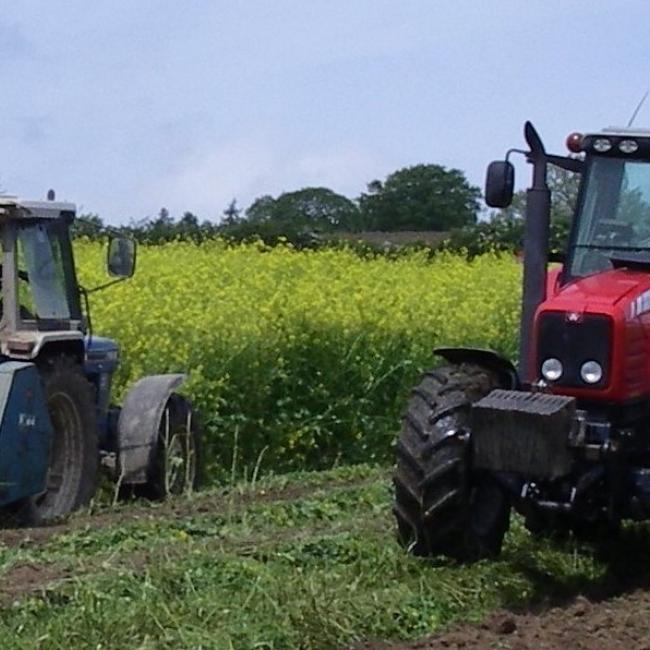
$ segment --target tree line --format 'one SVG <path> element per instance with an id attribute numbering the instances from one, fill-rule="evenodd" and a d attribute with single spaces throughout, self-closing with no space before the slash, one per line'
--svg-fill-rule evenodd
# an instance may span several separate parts
<path id="1" fill-rule="evenodd" d="M 288 241 L 298 246 L 330 245 L 340 233 L 423 231 L 445 233 L 438 246 L 452 251 L 463 251 L 472 256 L 490 250 L 516 251 L 521 248 L 525 205 L 525 192 L 518 192 L 509 208 L 489 214 L 487 219 L 479 219 L 481 190 L 468 182 L 463 172 L 434 164 L 420 164 L 395 171 L 382 180 L 372 180 L 357 199 L 350 199 L 325 187 L 310 187 L 282 193 L 276 197 L 265 195 L 259 197 L 245 210 L 240 210 L 234 199 L 215 220 L 202 220 L 191 212 L 186 212 L 179 218 L 172 217 L 166 208 L 162 208 L 156 217 L 139 220 L 116 228 L 143 243 L 156 244 L 174 240 L 199 242 L 216 237 L 239 241 L 259 239 L 272 246 L 279 241 Z M 550 168 L 549 182 L 553 195 L 551 248 L 558 249 L 564 246 L 577 193 L 577 179 L 561 169 Z M 90 214 L 77 221 L 73 229 L 76 236 L 97 237 L 105 225 L 98 215 Z"/>
<path id="2" fill-rule="evenodd" d="M 154 243 L 175 239 L 201 240 L 219 235 L 237 239 L 257 237 L 272 243 L 280 237 L 291 239 L 335 232 L 360 232 L 368 230 L 397 231 L 403 230 L 428 231 L 444 231 L 476 223 L 480 207 L 480 190 L 469 183 L 461 171 L 433 164 L 421 164 L 395 171 L 384 180 L 374 180 L 369 183 L 365 192 L 355 199 L 350 199 L 325 187 L 309 187 L 280 194 L 276 197 L 265 195 L 259 197 L 244 211 L 239 209 L 234 199 L 216 220 L 203 220 L 187 211 L 178 219 L 174 219 L 166 208 L 162 208 L 156 217 L 131 222 L 121 228 L 143 242 Z M 77 234 L 91 237 L 103 221 L 98 215 L 85 215 L 84 223 L 77 225 Z"/>

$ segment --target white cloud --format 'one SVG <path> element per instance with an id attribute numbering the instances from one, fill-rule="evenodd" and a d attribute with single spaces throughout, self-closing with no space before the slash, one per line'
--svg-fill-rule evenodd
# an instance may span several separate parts
<path id="1" fill-rule="evenodd" d="M 188 210 L 203 218 L 220 218 L 222 211 L 234 197 L 241 208 L 245 208 L 256 198 L 264 194 L 274 195 L 311 186 L 324 186 L 353 198 L 365 189 L 365 184 L 377 175 L 382 175 L 380 161 L 370 152 L 350 147 L 335 147 L 322 151 L 299 153 L 277 149 L 268 144 L 238 141 L 188 156 L 185 160 L 139 192 L 140 201 L 148 206 L 146 212 L 153 215 L 161 205 L 167 207 L 174 216 Z"/>

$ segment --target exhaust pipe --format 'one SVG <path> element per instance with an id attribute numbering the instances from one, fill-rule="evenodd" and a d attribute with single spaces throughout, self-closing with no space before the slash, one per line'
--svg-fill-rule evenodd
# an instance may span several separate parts
<path id="1" fill-rule="evenodd" d="M 524 263 L 522 308 L 520 326 L 519 361 L 519 374 L 523 383 L 531 383 L 537 379 L 533 335 L 535 314 L 539 306 L 546 298 L 546 280 L 549 250 L 550 214 L 550 191 L 547 184 L 547 156 L 541 138 L 531 123 L 527 120 L 524 131 L 526 140 L 530 150 L 527 155 L 528 162 L 533 165 L 533 177 L 531 187 L 527 190 L 526 213 L 524 228 Z"/>

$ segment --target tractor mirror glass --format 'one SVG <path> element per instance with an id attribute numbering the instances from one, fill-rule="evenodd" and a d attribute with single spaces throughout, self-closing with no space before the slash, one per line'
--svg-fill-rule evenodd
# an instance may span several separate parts
<path id="1" fill-rule="evenodd" d="M 107 263 L 108 273 L 112 276 L 123 278 L 127 278 L 133 275 L 135 270 L 136 254 L 136 245 L 134 240 L 126 237 L 117 236 L 110 238 L 108 248 Z"/>
<path id="2" fill-rule="evenodd" d="M 504 208 L 509 206 L 512 200 L 514 188 L 514 166 L 508 161 L 494 161 L 489 164 L 487 171 L 485 190 L 485 200 L 488 206 L 498 208 Z"/>

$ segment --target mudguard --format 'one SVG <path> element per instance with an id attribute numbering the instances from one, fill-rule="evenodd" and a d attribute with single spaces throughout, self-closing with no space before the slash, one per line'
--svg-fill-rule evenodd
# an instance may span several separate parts
<path id="1" fill-rule="evenodd" d="M 186 379 L 186 374 L 166 374 L 145 377 L 136 382 L 127 394 L 120 412 L 117 428 L 117 448 L 118 470 L 121 482 L 125 484 L 142 484 L 147 482 L 147 470 L 155 452 L 162 415 L 166 404 L 174 390 Z"/>
<path id="2" fill-rule="evenodd" d="M 505 357 L 492 350 L 480 348 L 455 348 L 447 347 L 434 349 L 434 354 L 441 357 L 452 364 L 469 363 L 477 364 L 495 372 L 499 377 L 502 388 L 515 390 L 521 387 L 521 383 L 518 374 L 517 370 L 512 362 Z"/>

